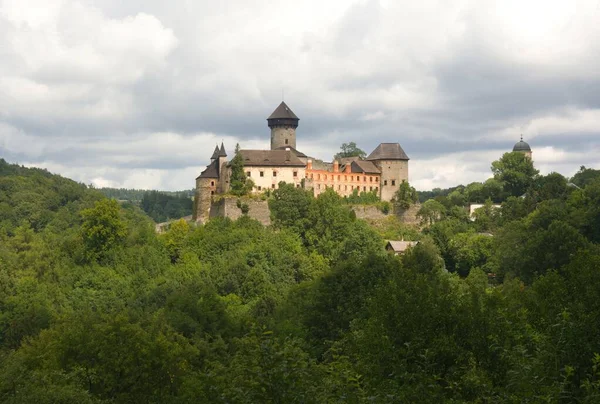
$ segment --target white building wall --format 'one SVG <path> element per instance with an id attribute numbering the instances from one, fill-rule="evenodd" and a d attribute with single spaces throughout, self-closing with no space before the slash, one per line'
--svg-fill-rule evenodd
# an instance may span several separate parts
<path id="1" fill-rule="evenodd" d="M 305 177 L 305 167 L 268 167 L 254 166 L 250 167 L 246 166 L 244 169 L 246 173 L 253 181 L 255 185 L 254 186 L 253 192 L 262 192 L 268 189 L 277 189 L 279 182 L 283 181 L 287 183 L 295 184 L 296 187 L 300 187 L 302 179 Z"/>

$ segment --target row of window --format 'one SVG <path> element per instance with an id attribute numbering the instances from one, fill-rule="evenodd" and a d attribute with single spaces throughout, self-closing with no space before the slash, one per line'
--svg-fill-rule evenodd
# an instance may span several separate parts
<path id="1" fill-rule="evenodd" d="M 369 186 L 369 191 L 378 191 L 378 187 Z M 342 191 L 341 190 L 342 185 L 338 185 L 337 188 L 338 191 Z M 348 191 L 348 185 L 344 185 L 344 191 Z M 363 185 L 362 190 L 366 192 L 367 191 L 367 187 Z M 351 190 L 352 191 L 355 189 L 355 185 L 351 185 L 350 191 Z M 321 184 L 317 184 L 317 189 L 320 190 L 321 188 Z M 356 189 L 360 191 L 361 187 L 360 186 L 356 186 L 356 188 Z M 327 188 L 327 184 L 322 188 Z M 331 188 L 336 188 L 334 187 L 333 187 Z"/>
<path id="2" fill-rule="evenodd" d="M 277 177 L 277 171 L 273 170 L 272 175 L 273 177 Z M 293 177 L 297 177 L 298 176 L 298 172 L 297 171 L 293 171 Z M 250 171 L 246 171 L 246 175 L 247 177 L 251 177 L 251 173 Z M 264 177 L 264 171 L 260 171 L 259 174 L 260 177 Z"/>
<path id="3" fill-rule="evenodd" d="M 259 191 L 263 190 L 262 186 L 258 186 L 255 188 Z M 276 188 L 276 184 L 271 184 L 271 189 L 275 189 Z M 296 188 L 300 188 L 300 184 L 296 184 Z"/>
<path id="4" fill-rule="evenodd" d="M 369 182 L 377 182 L 379 181 L 379 177 L 375 177 L 369 176 Z M 350 177 L 350 181 L 355 181 L 355 177 L 356 176 L 352 175 Z M 323 180 L 327 180 L 329 175 L 325 174 L 323 176 Z M 317 180 L 321 180 L 321 174 L 317 174 Z M 341 182 L 341 175 L 337 175 L 337 180 Z M 344 181 L 348 181 L 348 175 L 344 175 Z M 363 181 L 367 183 L 367 176 L 363 176 Z M 330 175 L 330 179 L 335 180 L 335 175 Z M 356 177 L 356 181 L 360 181 L 360 177 L 358 174 Z M 311 173 L 310 176 L 311 179 L 314 179 L 314 174 Z M 308 179 L 308 175 L 307 173 L 307 177 Z"/>

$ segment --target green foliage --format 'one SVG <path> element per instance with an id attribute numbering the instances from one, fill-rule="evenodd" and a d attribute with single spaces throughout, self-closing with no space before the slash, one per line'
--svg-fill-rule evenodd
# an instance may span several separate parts
<path id="1" fill-rule="evenodd" d="M 192 225 L 183 220 L 174 222 L 164 234 L 156 235 L 153 224 L 136 206 L 105 199 L 95 190 L 40 170 L 0 163 L 0 401 L 10 403 L 66 403 L 313 402 L 317 403 L 408 402 L 498 403 L 543 402 L 597 403 L 600 386 L 600 325 L 600 181 L 591 179 L 580 189 L 569 186 L 559 174 L 535 177 L 524 198 L 502 196 L 501 209 L 490 209 L 498 189 L 496 179 L 439 193 L 422 205 L 421 213 L 429 224 L 423 231 L 400 222 L 394 214 L 374 223 L 356 219 L 343 199 L 330 189 L 317 197 L 283 182 L 269 200 L 273 225 L 267 228 L 246 215 L 235 221 L 216 217 L 204 225 Z M 385 239 L 420 240 L 399 258 L 384 252 Z M 486 205 L 473 222 L 466 217 L 466 203 L 483 196 Z"/>
<path id="2" fill-rule="evenodd" d="M 239 152 L 239 144 L 237 144 L 234 158 L 230 162 L 231 175 L 230 178 L 230 192 L 234 195 L 241 196 L 249 194 L 252 190 L 254 183 L 251 179 L 247 177 L 244 168 L 244 163 L 241 155 Z"/>
<path id="3" fill-rule="evenodd" d="M 356 157 L 365 158 L 367 153 L 357 147 L 356 142 L 350 142 L 348 143 L 343 143 L 340 148 L 342 150 L 334 156 L 334 159 L 346 158 L 351 157 Z"/>
<path id="4" fill-rule="evenodd" d="M 393 198 L 393 202 L 397 209 L 405 210 L 418 201 L 418 195 L 414 187 L 410 186 L 408 182 L 402 181 L 397 192 L 395 194 Z"/>
<path id="5" fill-rule="evenodd" d="M 520 152 L 512 152 L 503 154 L 501 159 L 493 162 L 491 168 L 495 179 L 501 182 L 504 190 L 511 196 L 522 196 L 532 184 L 539 171 L 534 168 L 532 160 Z"/>
<path id="6" fill-rule="evenodd" d="M 140 202 L 140 208 L 157 223 L 168 221 L 170 219 L 176 219 L 191 215 L 192 211 L 193 202 L 190 196 L 186 195 L 172 195 L 167 193 L 156 191 L 148 191 L 144 193 Z"/>
<path id="7" fill-rule="evenodd" d="M 91 259 L 96 259 L 105 257 L 108 252 L 119 244 L 127 236 L 127 229 L 125 224 L 120 217 L 119 205 L 115 200 L 107 199 L 97 201 L 93 208 L 86 209 L 81 211 L 81 215 L 83 220 L 81 227 L 81 236 L 88 255 Z"/>
<path id="8" fill-rule="evenodd" d="M 353 204 L 370 205 L 379 203 L 380 201 L 377 191 L 372 191 L 366 192 L 364 191 L 359 193 L 359 189 L 354 189 L 351 195 L 344 197 L 344 201 L 349 204 Z"/>
<path id="9" fill-rule="evenodd" d="M 423 203 L 421 207 L 417 213 L 417 217 L 421 217 L 421 224 L 431 225 L 436 222 L 440 220 L 446 216 L 446 207 L 436 200 L 430 199 Z"/>

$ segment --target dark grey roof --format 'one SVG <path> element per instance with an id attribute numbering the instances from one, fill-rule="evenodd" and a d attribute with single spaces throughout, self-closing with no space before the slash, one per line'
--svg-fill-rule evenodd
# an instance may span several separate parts
<path id="1" fill-rule="evenodd" d="M 281 103 L 267 119 L 299 119 L 287 105 L 282 101 Z"/>
<path id="2" fill-rule="evenodd" d="M 367 160 L 410 160 L 406 154 L 402 148 L 399 143 L 380 143 L 377 147 L 367 158 Z"/>
<path id="3" fill-rule="evenodd" d="M 360 173 L 377 174 L 381 173 L 380 169 L 373 163 L 371 161 L 361 160 L 356 160 L 351 163 L 351 172 Z"/>
<path id="4" fill-rule="evenodd" d="M 219 164 L 218 160 L 215 160 L 210 163 L 202 173 L 196 178 L 219 178 Z"/>
<path id="5" fill-rule="evenodd" d="M 225 150 L 223 142 L 222 142 L 219 152 L 218 157 L 227 157 L 227 154 Z"/>
<path id="6" fill-rule="evenodd" d="M 419 242 L 420 241 L 405 241 L 403 240 L 399 241 L 393 240 L 389 240 L 386 246 L 387 250 L 391 249 L 395 252 L 400 253 L 405 252 L 408 248 L 416 246 Z"/>
<path id="7" fill-rule="evenodd" d="M 301 157 L 303 158 L 307 157 L 305 154 L 290 146 L 282 146 L 274 150 L 284 150 L 288 149 L 294 153 L 297 157 Z"/>
<path id="8" fill-rule="evenodd" d="M 217 159 L 219 156 L 219 148 L 217 144 L 215 147 L 215 149 L 211 157 L 211 160 Z"/>
<path id="9" fill-rule="evenodd" d="M 245 166 L 291 166 L 304 167 L 305 165 L 292 151 L 280 150 L 239 150 Z"/>
<path id="10" fill-rule="evenodd" d="M 523 152 L 521 151 L 531 152 L 531 148 L 530 148 L 529 144 L 523 141 L 523 137 L 521 135 L 521 140 L 515 144 L 513 148 L 513 152 L 518 152 L 516 151 Z"/>

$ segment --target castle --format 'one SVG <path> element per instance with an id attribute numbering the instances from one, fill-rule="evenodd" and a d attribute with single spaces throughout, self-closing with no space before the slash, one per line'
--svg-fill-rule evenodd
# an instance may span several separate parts
<path id="1" fill-rule="evenodd" d="M 408 157 L 399 143 L 380 143 L 367 158 L 353 157 L 337 159 L 330 163 L 321 162 L 299 151 L 296 145 L 296 131 L 299 119 L 285 103 L 281 103 L 267 119 L 271 134 L 270 150 L 239 150 L 246 174 L 254 183 L 253 193 L 259 193 L 271 189 L 277 189 L 281 181 L 310 190 L 317 196 L 329 187 L 342 196 L 348 196 L 355 192 L 376 192 L 382 201 L 390 201 L 403 181 L 408 181 Z M 229 191 L 229 181 L 231 172 L 223 142 L 220 147 L 215 148 L 209 165 L 196 179 L 194 219 L 199 222 L 206 222 L 210 215 L 212 195 L 225 194 Z"/>

